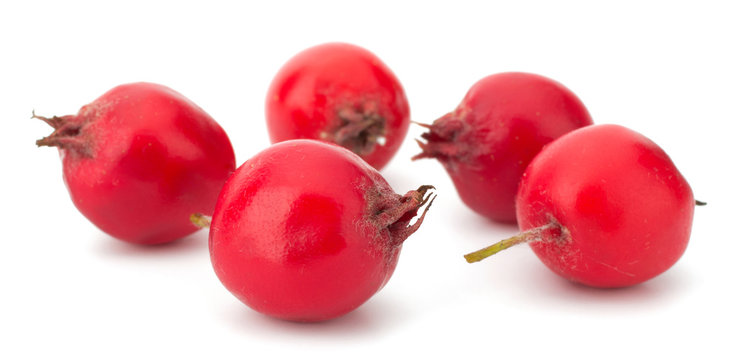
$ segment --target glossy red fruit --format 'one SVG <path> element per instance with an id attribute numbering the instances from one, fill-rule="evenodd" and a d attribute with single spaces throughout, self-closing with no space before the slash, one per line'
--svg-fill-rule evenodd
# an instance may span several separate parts
<path id="1" fill-rule="evenodd" d="M 209 246 L 214 269 L 224 286 L 240 300 L 255 310 L 277 318 L 298 321 L 319 321 L 338 317 L 358 307 L 386 284 L 396 266 L 403 241 L 420 227 L 429 205 L 414 224 L 410 225 L 419 208 L 430 201 L 429 186 L 423 186 L 402 196 L 395 194 L 379 173 L 350 151 L 334 145 L 311 140 L 292 140 L 271 146 L 243 164 L 226 183 L 218 201 L 211 225 Z"/>
<path id="2" fill-rule="evenodd" d="M 234 152 L 227 136 L 220 126 L 198 106 L 180 94 L 164 86 L 150 83 L 133 83 L 115 87 L 91 103 L 82 107 L 76 115 L 47 118 L 37 116 L 55 129 L 51 135 L 38 141 L 36 145 L 58 147 L 63 163 L 64 179 L 74 203 L 81 213 L 104 232 L 118 239 L 139 244 L 156 244 L 172 241 L 197 230 L 189 221 L 189 215 L 195 211 L 212 214 L 220 188 L 235 168 Z"/>
<path id="3" fill-rule="evenodd" d="M 524 73 L 502 73 L 486 77 L 473 85 L 457 108 L 434 122 L 422 136 L 426 142 L 418 141 L 423 152 L 412 159 L 435 158 L 441 162 L 452 179 L 459 195 L 465 204 L 474 211 L 492 220 L 506 222 L 515 222 L 515 197 L 521 176 L 530 161 L 547 143 L 572 130 L 592 124 L 591 117 L 582 103 L 574 94 L 561 84 L 539 75 Z"/>
<path id="4" fill-rule="evenodd" d="M 354 152 L 375 168 L 380 169 L 387 164 L 400 147 L 409 127 L 409 106 L 404 92 L 400 83 L 388 67 L 372 53 L 358 46 L 342 43 L 327 43 L 310 48 L 296 55 L 283 66 L 273 80 L 266 99 L 266 120 L 272 143 L 293 139 L 313 139 L 336 143 Z"/>
<path id="5" fill-rule="evenodd" d="M 610 288 L 634 285 L 655 277 L 670 268 L 684 252 L 690 237 L 695 202 L 691 188 L 664 151 L 643 135 L 618 125 L 596 125 L 574 131 L 549 144 L 533 160 L 523 176 L 517 198 L 518 220 L 522 234 L 489 248 L 467 255 L 468 261 L 476 261 L 519 242 L 528 242 L 536 254 L 551 270 L 567 279 L 590 286 Z"/>

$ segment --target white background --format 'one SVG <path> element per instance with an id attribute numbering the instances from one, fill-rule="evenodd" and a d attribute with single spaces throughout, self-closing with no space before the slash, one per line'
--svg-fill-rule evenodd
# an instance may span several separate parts
<path id="1" fill-rule="evenodd" d="M 622 2 L 464 3 L 459 1 L 407 3 L 377 1 L 356 4 L 317 1 L 248 5 L 244 2 L 127 1 L 118 3 L 66 1 L 19 1 L 0 4 L 0 107 L 2 162 L 0 217 L 4 229 L 0 243 L 0 358 L 375 358 L 434 355 L 480 358 L 625 358 L 672 357 L 738 358 L 739 295 L 739 173 L 738 124 L 741 117 L 741 13 L 732 2 Z M 36 148 L 33 141 L 51 132 L 45 124 L 29 119 L 32 108 L 39 114 L 71 114 L 115 85 L 136 81 L 158 82 L 176 89 L 204 108 L 224 127 L 233 142 L 239 164 L 269 144 L 264 122 L 263 100 L 272 77 L 286 60 L 304 48 L 328 41 L 346 41 L 366 47 L 386 62 L 405 86 L 415 121 L 430 122 L 454 108 L 474 81 L 492 73 L 516 70 L 543 74 L 564 83 L 583 100 L 597 123 L 619 123 L 647 135 L 664 148 L 691 184 L 697 198 L 710 204 L 696 210 L 692 237 L 685 255 L 670 271 L 642 285 L 620 290 L 599 290 L 573 285 L 550 273 L 525 245 L 476 265 L 466 264 L 461 255 L 516 232 L 514 227 L 490 223 L 463 207 L 442 167 L 433 160 L 409 162 L 417 150 L 413 140 L 423 130 L 413 126 L 402 149 L 383 173 L 398 193 L 428 182 L 438 186 L 439 196 L 421 229 L 407 241 L 391 283 L 362 307 L 338 320 L 316 324 L 298 324 L 270 319 L 245 307 L 223 288 L 209 266 L 206 230 L 166 247 L 136 247 L 112 239 L 92 226 L 72 205 L 61 178 L 61 167 L 56 150 Z"/>

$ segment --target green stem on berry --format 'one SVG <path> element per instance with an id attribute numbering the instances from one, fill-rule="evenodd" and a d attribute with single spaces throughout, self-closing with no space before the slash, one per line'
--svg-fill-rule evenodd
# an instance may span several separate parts
<path id="1" fill-rule="evenodd" d="M 506 239 L 500 241 L 492 245 L 468 254 L 464 255 L 464 257 L 468 263 L 472 263 L 480 261 L 501 251 L 518 244 L 525 243 L 542 239 L 544 232 L 561 228 L 558 224 L 554 222 L 535 228 L 530 229 L 526 231 Z"/>
<path id="2" fill-rule="evenodd" d="M 196 227 L 201 228 L 206 228 L 210 227 L 211 223 L 211 217 L 198 213 L 194 213 L 190 215 L 190 220 Z"/>
<path id="3" fill-rule="evenodd" d="M 707 202 L 699 201 L 700 200 L 695 200 L 695 205 L 698 206 L 703 206 L 707 205 Z"/>

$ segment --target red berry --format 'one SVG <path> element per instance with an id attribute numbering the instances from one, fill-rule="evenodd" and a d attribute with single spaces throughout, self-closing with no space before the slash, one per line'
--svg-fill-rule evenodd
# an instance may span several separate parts
<path id="1" fill-rule="evenodd" d="M 430 201 L 429 186 L 423 186 L 402 196 L 395 194 L 378 172 L 348 150 L 333 145 L 311 140 L 292 140 L 271 146 L 240 166 L 225 185 L 219 198 L 211 225 L 209 248 L 214 269 L 224 286 L 243 302 L 258 311 L 277 318 L 298 321 L 320 321 L 340 316 L 360 306 L 388 281 L 396 265 L 403 241 L 421 225 L 429 205 L 414 224 L 410 225 L 419 208 Z"/>
<path id="2" fill-rule="evenodd" d="M 467 256 L 468 261 L 476 261 L 519 242 L 528 242 L 536 254 L 551 270 L 567 279 L 591 286 L 608 288 L 634 285 L 655 277 L 671 267 L 682 255 L 689 240 L 695 203 L 691 188 L 664 151 L 646 137 L 629 129 L 615 125 L 596 125 L 574 131 L 549 144 L 533 160 L 523 176 L 517 198 L 517 216 L 522 234 Z"/>
<path id="3" fill-rule="evenodd" d="M 421 136 L 426 142 L 418 141 L 423 152 L 412 159 L 435 158 L 441 162 L 452 179 L 460 197 L 467 206 L 476 212 L 493 220 L 507 222 L 515 222 L 515 198 L 519 181 L 526 167 L 534 156 L 549 142 L 572 130 L 592 124 L 591 117 L 579 99 L 563 85 L 552 80 L 538 75 L 523 73 L 502 73 L 486 77 L 473 85 L 457 108 L 428 126 L 429 131 Z"/>
<path id="4" fill-rule="evenodd" d="M 271 84 L 266 101 L 266 116 L 268 129 L 272 143 L 293 139 L 314 139 L 336 143 L 354 152 L 375 168 L 380 169 L 389 162 L 400 146 L 408 130 L 409 124 L 409 105 L 401 85 L 389 68 L 371 52 L 357 46 L 341 43 L 329 43 L 307 49 L 290 59 L 280 70 Z"/>
<path id="5" fill-rule="evenodd" d="M 175 240 L 197 230 L 189 221 L 189 214 L 195 211 L 211 214 L 222 185 L 235 168 L 234 152 L 227 136 L 220 126 L 200 108 L 182 95 L 164 86 L 148 83 L 133 83 L 119 86 L 109 91 L 91 103 L 82 107 L 77 115 L 48 118 L 33 116 L 46 122 L 55 129 L 51 135 L 38 141 L 36 145 L 58 147 L 63 163 L 64 178 L 73 202 L 80 212 L 103 231 L 116 238 L 133 243 L 154 244 Z"/>

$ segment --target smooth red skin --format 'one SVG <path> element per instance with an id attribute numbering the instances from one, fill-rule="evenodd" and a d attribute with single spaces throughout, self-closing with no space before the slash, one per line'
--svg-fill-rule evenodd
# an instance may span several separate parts
<path id="1" fill-rule="evenodd" d="M 322 132 L 331 132 L 342 124 L 336 113 L 341 109 L 349 106 L 359 107 L 366 102 L 375 102 L 379 113 L 386 121 L 385 144 L 376 144 L 375 150 L 368 154 L 358 154 L 372 166 L 379 170 L 387 164 L 399 148 L 408 131 L 410 120 L 410 112 L 407 98 L 399 81 L 387 66 L 378 58 L 366 49 L 346 43 L 328 43 L 306 49 L 289 60 L 280 70 L 271 83 L 266 100 L 266 117 L 269 134 L 272 143 L 293 139 L 307 139 L 326 140 L 321 136 Z"/>
<path id="2" fill-rule="evenodd" d="M 388 230 L 378 228 L 369 218 L 369 213 L 377 212 L 368 205 L 369 190 L 375 193 L 394 194 L 384 179 L 372 168 L 351 152 L 341 147 L 312 140 L 294 140 L 273 145 L 240 166 L 224 186 L 212 220 L 209 247 L 215 272 L 226 288 L 240 300 L 255 310 L 274 317 L 296 321 L 320 321 L 337 317 L 358 307 L 380 289 L 389 279 L 397 263 L 402 242 L 394 242 Z"/>
<path id="3" fill-rule="evenodd" d="M 526 73 L 510 72 L 488 76 L 473 85 L 452 115 L 453 119 L 460 119 L 469 128 L 455 141 L 466 148 L 467 154 L 458 158 L 439 158 L 452 180 L 462 201 L 472 210 L 492 220 L 502 222 L 516 222 L 515 199 L 520 178 L 533 157 L 548 143 L 561 136 L 578 128 L 592 124 L 592 120 L 586 108 L 576 95 L 559 83 L 542 76 Z"/>
<path id="4" fill-rule="evenodd" d="M 682 255 L 689 240 L 695 203 L 691 188 L 662 149 L 641 134 L 617 125 L 596 125 L 574 131 L 548 145 L 531 163 L 524 175 L 517 198 L 518 221 L 522 232 L 555 221 L 565 230 L 563 239 L 553 236 L 546 236 L 543 241 L 530 242 L 530 246 L 541 260 L 553 271 L 566 279 L 594 287 L 611 288 L 634 285 L 655 277 L 671 267 Z"/>
<path id="5" fill-rule="evenodd" d="M 79 111 L 77 118 L 89 121 L 80 131 L 79 137 L 87 142 L 90 155 L 71 149 L 60 148 L 64 177 L 73 202 L 81 213 L 104 232 L 118 239 L 137 244 L 158 244 L 178 239 L 197 230 L 189 220 L 189 215 L 195 212 L 212 214 L 220 188 L 235 168 L 234 152 L 225 132 L 207 113 L 182 95 L 164 86 L 150 83 L 133 83 L 115 87 Z"/>

